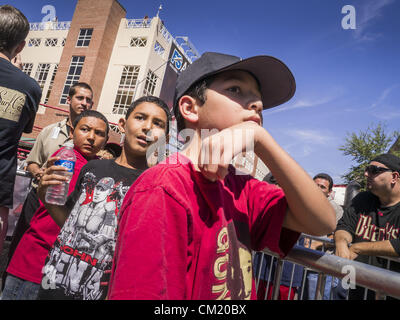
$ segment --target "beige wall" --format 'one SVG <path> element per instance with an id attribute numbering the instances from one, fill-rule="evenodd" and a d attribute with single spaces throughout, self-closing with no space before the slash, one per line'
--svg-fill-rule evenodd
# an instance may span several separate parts
<path id="1" fill-rule="evenodd" d="M 32 63 L 33 65 L 30 77 L 35 78 L 36 71 L 40 63 L 50 63 L 51 65 L 42 94 L 41 103 L 43 103 L 46 97 L 47 91 L 48 90 L 53 73 L 55 64 L 59 63 L 64 48 L 62 45 L 62 41 L 66 38 L 68 34 L 68 30 L 45 30 L 41 31 L 30 31 L 27 38 L 27 43 L 25 47 L 21 53 L 21 58 L 23 63 Z M 49 47 L 45 46 L 45 38 L 57 38 L 58 40 L 57 46 L 53 47 Z M 41 43 L 39 47 L 29 47 L 28 44 L 30 38 L 41 38 Z M 45 108 L 41 106 L 38 111 L 38 114 L 44 114 Z"/>
<path id="2" fill-rule="evenodd" d="M 166 67 L 166 63 L 171 45 L 165 39 L 157 30 L 158 24 L 161 21 L 157 18 L 153 18 L 151 24 L 150 28 L 127 28 L 126 25 L 127 20 L 122 18 L 117 36 L 106 75 L 103 88 L 98 105 L 98 110 L 102 112 L 112 122 L 117 123 L 121 116 L 112 112 L 123 69 L 125 65 L 129 65 L 140 66 L 140 69 L 137 82 L 136 92 L 134 99 L 141 97 L 145 86 L 146 78 L 149 69 L 153 71 L 158 76 L 157 84 L 154 95 L 159 95 Z M 147 45 L 144 47 L 131 47 L 130 42 L 133 37 L 147 37 Z M 154 51 L 154 45 L 157 40 L 165 50 L 162 57 Z"/>
<path id="3" fill-rule="evenodd" d="M 157 17 L 153 17 L 150 27 L 146 28 L 139 25 L 135 28 L 127 28 L 127 22 L 133 20 L 121 19 L 113 37 L 114 43 L 110 49 L 110 58 L 100 62 L 105 74 L 102 90 L 97 90 L 95 100 L 96 109 L 104 114 L 110 122 L 117 123 L 122 115 L 112 113 L 124 65 L 136 65 L 140 66 L 134 100 L 142 96 L 145 88 L 147 74 L 149 69 L 157 75 L 157 84 L 153 95 L 159 96 L 160 94 L 171 47 L 172 37 L 165 28 L 161 33 L 161 20 Z M 67 54 L 70 50 L 80 50 L 88 56 L 85 61 L 84 70 L 91 66 L 87 64 L 94 53 L 85 51 L 92 49 L 75 48 L 77 25 L 72 28 L 73 22 L 69 30 L 47 30 L 31 31 L 27 37 L 27 41 L 32 38 L 41 38 L 42 42 L 39 47 L 30 47 L 26 46 L 22 53 L 22 61 L 28 63 L 34 63 L 30 76 L 35 77 L 36 70 L 39 63 L 50 63 L 51 67 L 44 88 L 41 102 L 43 103 L 52 77 L 55 64 L 59 64 L 56 80 L 48 104 L 55 107 L 68 108 L 64 106 L 59 106 L 59 100 L 65 81 L 67 70 L 69 66 L 71 53 Z M 45 113 L 45 107 L 40 107 L 35 125 L 41 127 L 60 120 L 64 114 L 53 110 L 54 115 Z M 131 47 L 130 42 L 133 37 L 147 37 L 147 43 L 146 47 Z M 57 47 L 46 47 L 44 43 L 46 38 L 59 38 Z M 154 49 L 156 41 L 164 48 L 164 53 L 160 56 Z M 102 80 L 97 76 L 88 82 L 93 86 L 99 85 Z M 88 72 L 82 72 L 81 81 L 88 81 L 82 78 L 88 77 Z M 67 60 L 64 64 L 61 63 L 63 55 L 68 55 Z M 94 35 L 90 47 L 96 44 L 97 39 Z M 69 37 L 65 46 L 61 45 L 63 39 Z M 93 69 L 99 69 L 96 64 Z"/>

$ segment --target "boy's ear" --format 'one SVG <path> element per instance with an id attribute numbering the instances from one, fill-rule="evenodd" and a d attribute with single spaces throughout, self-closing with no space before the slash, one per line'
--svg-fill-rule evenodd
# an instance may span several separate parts
<path id="1" fill-rule="evenodd" d="M 118 127 L 121 132 L 124 133 L 125 133 L 125 129 L 126 119 L 124 118 L 120 118 L 118 123 Z"/>
<path id="2" fill-rule="evenodd" d="M 70 126 L 69 138 L 73 140 L 73 135 L 75 128 L 71 127 Z"/>
<path id="3" fill-rule="evenodd" d="M 23 41 L 17 45 L 17 46 L 14 53 L 15 53 L 15 55 L 19 54 L 22 51 L 26 44 L 26 41 L 25 40 Z"/>
<path id="4" fill-rule="evenodd" d="M 184 119 L 190 123 L 194 123 L 193 124 L 197 123 L 198 119 L 198 105 L 195 98 L 192 97 L 187 95 L 183 95 L 179 100 L 179 109 L 181 114 Z"/>

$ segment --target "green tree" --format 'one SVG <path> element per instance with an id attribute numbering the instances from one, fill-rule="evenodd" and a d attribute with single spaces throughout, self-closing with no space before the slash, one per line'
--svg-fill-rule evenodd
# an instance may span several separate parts
<path id="1" fill-rule="evenodd" d="M 364 171 L 369 162 L 376 156 L 383 153 L 390 152 L 400 157 L 400 151 L 396 151 L 396 148 L 389 149 L 395 141 L 400 144 L 400 132 L 396 131 L 390 134 L 386 132 L 386 126 L 380 122 L 376 126 L 371 125 L 364 131 L 360 131 L 358 134 L 354 133 L 348 133 L 344 144 L 338 148 L 346 156 L 351 156 L 354 164 L 350 168 L 348 172 L 342 176 L 348 184 L 351 181 L 357 181 L 361 185 L 363 190 L 365 187 Z"/>

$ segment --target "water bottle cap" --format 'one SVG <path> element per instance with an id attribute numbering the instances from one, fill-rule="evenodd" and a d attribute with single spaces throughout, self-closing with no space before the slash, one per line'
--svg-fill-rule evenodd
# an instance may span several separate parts
<path id="1" fill-rule="evenodd" d="M 67 147 L 74 148 L 74 144 L 73 141 L 68 141 L 64 143 L 64 146 Z"/>

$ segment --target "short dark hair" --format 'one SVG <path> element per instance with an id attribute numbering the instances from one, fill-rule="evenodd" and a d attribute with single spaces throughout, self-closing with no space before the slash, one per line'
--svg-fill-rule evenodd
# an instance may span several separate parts
<path id="1" fill-rule="evenodd" d="M 206 102 L 206 95 L 205 93 L 215 79 L 215 75 L 207 77 L 196 82 L 181 96 L 188 95 L 193 98 L 197 99 L 201 106 Z M 177 125 L 177 129 L 178 133 L 186 127 L 184 121 L 184 119 L 179 109 L 179 100 L 178 98 L 174 107 L 175 117 Z"/>
<path id="2" fill-rule="evenodd" d="M 25 16 L 21 11 L 10 5 L 2 5 L 0 8 L 0 52 L 8 51 L 8 52 L 25 40 L 29 32 L 30 28 L 29 22 Z"/>
<path id="3" fill-rule="evenodd" d="M 68 95 L 71 99 L 76 93 L 76 88 L 83 88 L 88 90 L 91 91 L 91 92 L 93 96 L 93 91 L 90 85 L 84 82 L 77 82 L 70 87 Z"/>
<path id="4" fill-rule="evenodd" d="M 106 150 L 114 156 L 114 158 L 116 158 L 120 156 L 122 151 L 122 147 L 115 143 L 107 143 L 104 147 L 103 149 Z"/>
<path id="5" fill-rule="evenodd" d="M 317 179 L 318 178 L 326 180 L 329 182 L 329 191 L 331 191 L 333 187 L 333 180 L 331 176 L 325 173 L 318 173 L 318 174 L 314 176 L 313 180 Z"/>
<path id="6" fill-rule="evenodd" d="M 81 119 L 85 117 L 93 117 L 98 118 L 104 121 L 106 125 L 106 134 L 108 137 L 109 131 L 109 123 L 107 119 L 103 114 L 98 111 L 94 110 L 84 110 L 76 117 L 73 123 L 73 127 L 75 128 Z"/>
<path id="7" fill-rule="evenodd" d="M 128 119 L 130 115 L 137 106 L 144 102 L 151 103 L 155 104 L 164 110 L 167 116 L 166 131 L 166 136 L 169 132 L 169 123 L 171 120 L 171 114 L 170 110 L 168 106 L 163 100 L 158 97 L 152 96 L 143 96 L 132 103 L 128 109 L 126 114 L 125 117 L 126 121 Z"/>

